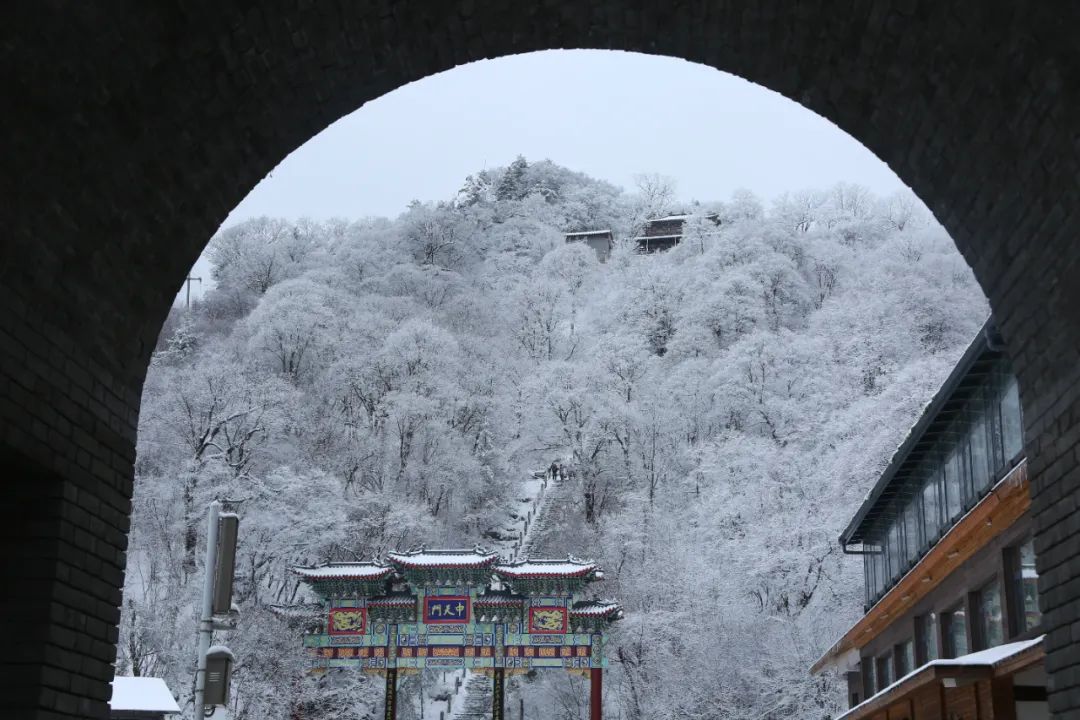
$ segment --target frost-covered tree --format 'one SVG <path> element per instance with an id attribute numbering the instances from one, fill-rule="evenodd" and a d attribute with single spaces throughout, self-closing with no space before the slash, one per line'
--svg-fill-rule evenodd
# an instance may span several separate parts
<path id="1" fill-rule="evenodd" d="M 569 471 L 547 525 L 532 545 L 537 556 L 590 555 L 604 564 L 607 592 L 621 600 L 628 616 L 612 630 L 607 701 L 613 715 L 625 718 L 821 719 L 840 710 L 843 679 L 808 677 L 805 670 L 859 612 L 861 570 L 835 550 L 835 537 L 921 407 L 986 315 L 985 301 L 947 235 L 909 193 L 878 200 L 856 184 L 789 193 L 768 207 L 743 190 L 724 202 L 694 205 L 680 246 L 644 257 L 622 242 L 603 266 L 587 247 L 563 243 L 567 230 L 612 229 L 625 240 L 648 219 L 680 208 L 671 180 L 644 177 L 628 192 L 546 161 L 473 173 L 451 203 L 413 204 L 397 219 L 316 222 L 260 218 L 222 230 L 210 243 L 216 288 L 201 305 L 169 321 L 146 378 L 139 430 L 133 519 L 118 660 L 120 671 L 166 677 L 191 720 L 190 696 L 205 503 L 220 497 L 242 502 L 236 597 L 243 611 L 241 630 L 224 638 L 237 653 L 233 715 L 239 719 L 367 717 L 378 705 L 382 687 L 353 672 L 306 676 L 297 631 L 269 609 L 306 599 L 292 564 L 357 559 L 416 544 L 463 546 L 495 539 L 520 504 L 526 477 L 557 459 Z M 588 695 L 578 679 L 559 673 L 514 679 L 529 717 L 583 717 Z M 672 642 L 671 627 L 696 628 Z"/>
<path id="2" fill-rule="evenodd" d="M 524 156 L 519 155 L 506 169 L 495 188 L 495 199 L 501 201 L 521 200 L 528 194 L 530 189 L 526 180 L 526 172 L 529 166 Z"/>

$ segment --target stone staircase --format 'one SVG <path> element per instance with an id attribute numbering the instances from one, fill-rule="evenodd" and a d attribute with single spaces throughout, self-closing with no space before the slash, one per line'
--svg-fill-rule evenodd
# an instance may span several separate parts
<path id="1" fill-rule="evenodd" d="M 479 673 L 469 673 L 463 688 L 463 692 L 458 696 L 456 706 L 446 720 L 490 720 L 492 713 L 492 678 Z"/>
<path id="2" fill-rule="evenodd" d="M 580 484 L 571 479 L 550 481 L 543 501 L 542 510 L 530 527 L 530 531 L 523 540 L 518 557 L 538 559 L 565 558 L 569 554 L 581 557 L 590 557 L 589 536 L 586 532 Z"/>
<path id="3" fill-rule="evenodd" d="M 504 553 L 504 558 L 508 555 L 514 560 L 528 558 L 534 549 L 537 538 L 547 534 L 549 529 L 558 527 L 558 522 L 548 518 L 557 507 L 557 514 L 562 515 L 566 512 L 564 507 L 568 501 L 568 483 L 555 478 L 544 478 L 536 480 L 532 497 L 525 499 L 516 513 L 516 538 L 502 546 L 492 548 Z M 445 720 L 477 720 L 490 718 L 492 711 L 492 678 L 479 673 L 468 673 L 465 681 L 452 700 L 452 710 Z"/>

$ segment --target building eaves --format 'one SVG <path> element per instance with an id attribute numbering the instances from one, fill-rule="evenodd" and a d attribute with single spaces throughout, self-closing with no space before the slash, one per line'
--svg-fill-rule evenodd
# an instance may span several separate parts
<path id="1" fill-rule="evenodd" d="M 918 447 L 926 438 L 940 433 L 942 429 L 933 427 L 938 421 L 945 418 L 952 411 L 948 406 L 954 394 L 963 382 L 972 375 L 976 363 L 988 352 L 995 350 L 1000 341 L 992 318 L 988 318 L 941 387 L 925 408 L 922 414 L 893 455 L 888 466 L 879 478 L 854 516 L 840 536 L 839 541 L 844 547 L 861 542 L 867 528 L 866 521 L 873 518 L 880 506 L 890 501 L 900 490 L 896 481 L 909 471 L 908 463 L 916 453 Z"/>

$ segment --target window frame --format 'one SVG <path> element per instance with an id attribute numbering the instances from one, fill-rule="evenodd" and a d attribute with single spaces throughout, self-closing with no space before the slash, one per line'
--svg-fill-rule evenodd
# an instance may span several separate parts
<path id="1" fill-rule="evenodd" d="M 940 615 L 932 610 L 914 617 L 915 657 L 916 666 L 920 667 L 933 660 L 939 659 L 941 654 L 940 631 Z M 927 638 L 932 638 L 934 642 L 934 657 L 930 657 L 929 648 Z"/>
<path id="2" fill-rule="evenodd" d="M 876 683 L 876 675 L 875 658 L 868 656 L 863 656 L 860 662 L 860 669 L 862 673 L 862 681 L 864 697 L 869 698 L 876 694 L 877 690 Z"/>
<path id="3" fill-rule="evenodd" d="M 962 601 L 953 605 L 948 609 L 939 614 L 940 654 L 943 659 L 953 659 L 970 653 L 972 644 L 970 629 L 970 597 L 967 602 Z M 961 611 L 964 615 L 961 621 L 963 626 L 965 643 L 966 647 L 962 653 L 958 653 L 952 641 L 952 632 L 953 626 L 957 621 L 957 616 Z"/>
<path id="4" fill-rule="evenodd" d="M 1043 624 L 1041 610 L 1038 606 L 1037 574 L 1036 578 L 1036 608 L 1039 612 L 1039 619 L 1033 626 L 1027 628 L 1027 611 L 1025 599 L 1022 559 L 1022 549 L 1030 544 L 1034 553 L 1032 535 L 1027 537 L 1003 549 L 1002 554 L 1002 573 L 1004 589 L 1003 600 L 1005 604 L 1004 611 L 1005 631 L 1007 640 L 1025 639 L 1041 633 Z"/>
<path id="5" fill-rule="evenodd" d="M 999 629 L 1000 644 L 1004 644 L 1007 640 L 1006 616 L 1008 612 L 1002 590 L 1000 577 L 996 575 L 989 580 L 980 584 L 970 594 L 972 602 L 972 632 L 970 638 L 972 651 L 978 652 L 998 645 L 991 645 L 983 604 L 990 590 L 997 594 L 998 611 L 1000 616 L 998 621 Z"/>
<path id="6" fill-rule="evenodd" d="M 882 653 L 874 658 L 875 668 L 876 689 L 879 693 L 899 679 L 895 677 L 895 669 L 893 653 L 891 646 Z M 883 683 L 882 672 L 882 667 L 886 670 L 888 681 Z"/>
<path id="7" fill-rule="evenodd" d="M 892 649 L 893 667 L 893 673 L 896 680 L 900 679 L 911 673 L 917 667 L 917 663 L 915 649 L 915 641 L 913 637 L 909 637 L 894 645 Z M 909 667 L 904 668 L 903 666 L 907 659 L 910 659 Z M 907 649 L 910 645 L 910 655 L 908 655 Z"/>

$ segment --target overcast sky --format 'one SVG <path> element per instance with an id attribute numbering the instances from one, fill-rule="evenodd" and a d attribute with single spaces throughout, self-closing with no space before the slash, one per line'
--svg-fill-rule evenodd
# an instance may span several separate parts
<path id="1" fill-rule="evenodd" d="M 675 177 L 682 199 L 724 200 L 736 188 L 747 187 L 767 200 L 784 191 L 829 185 L 839 180 L 859 182 L 878 192 L 888 192 L 904 186 L 885 164 L 835 125 L 772 91 L 707 67 L 671 58 L 609 51 L 549 51 L 469 64 L 413 83 L 375 100 L 332 125 L 289 156 L 232 212 L 226 224 L 261 214 L 321 218 L 400 214 L 411 199 L 438 200 L 451 198 L 467 175 L 485 167 L 505 165 L 520 153 L 530 160 L 546 159 L 629 188 L 635 173 L 656 172 Z"/>
<path id="2" fill-rule="evenodd" d="M 371 102 L 338 121 L 291 154 L 241 202 L 225 221 L 225 226 L 259 215 L 323 218 L 398 215 L 413 198 L 426 201 L 452 198 L 466 176 L 483 168 L 505 165 L 520 153 L 530 160 L 546 159 L 629 188 L 635 173 L 655 172 L 675 178 L 681 200 L 723 200 L 737 188 L 748 188 L 767 201 L 786 190 L 828 186 L 840 180 L 862 183 L 881 195 L 904 186 L 885 164 L 835 125 L 776 93 L 714 69 L 671 58 L 607 51 L 548 51 L 473 63 L 415 82 Z M 208 267 L 200 261 L 195 274 L 208 277 Z"/>

